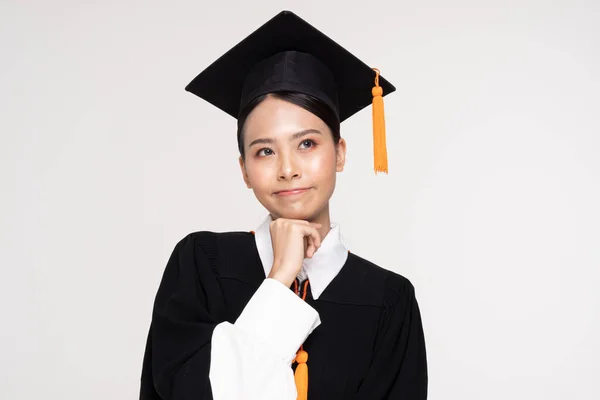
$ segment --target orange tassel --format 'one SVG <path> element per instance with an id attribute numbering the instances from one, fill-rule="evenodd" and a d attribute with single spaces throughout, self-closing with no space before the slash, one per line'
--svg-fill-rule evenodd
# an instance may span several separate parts
<path id="1" fill-rule="evenodd" d="M 388 166 L 386 142 L 385 122 L 383 98 L 383 90 L 381 86 L 379 86 L 379 79 L 380 71 L 374 67 L 373 69 L 376 73 L 375 80 L 375 85 L 372 89 L 373 101 L 372 105 L 373 115 L 373 127 L 374 149 L 374 167 L 375 173 L 382 172 L 388 173 Z"/>
<path id="2" fill-rule="evenodd" d="M 301 349 L 297 354 L 295 360 L 298 364 L 295 371 L 294 378 L 297 390 L 297 400 L 307 400 L 308 392 L 308 365 L 307 367 L 308 353 Z"/>

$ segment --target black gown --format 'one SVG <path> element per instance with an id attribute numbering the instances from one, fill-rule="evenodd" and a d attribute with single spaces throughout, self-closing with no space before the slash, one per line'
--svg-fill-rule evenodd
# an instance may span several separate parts
<path id="1" fill-rule="evenodd" d="M 350 253 L 344 266 L 316 301 L 312 297 L 309 284 L 306 300 L 319 314 L 322 322 L 305 341 L 304 349 L 310 354 L 308 400 L 376 400 L 383 399 L 421 400 L 427 397 L 427 361 L 422 324 L 413 286 L 407 279 Z M 249 232 L 196 232 L 188 235 L 177 244 L 168 262 L 155 300 L 142 368 L 140 400 L 201 400 L 212 399 L 209 377 L 212 333 L 217 324 L 226 321 L 234 323 L 249 300 L 265 279 L 264 272 L 253 234 Z"/>

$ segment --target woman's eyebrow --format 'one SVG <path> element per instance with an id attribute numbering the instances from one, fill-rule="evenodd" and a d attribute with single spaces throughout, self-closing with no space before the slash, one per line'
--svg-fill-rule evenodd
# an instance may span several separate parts
<path id="1" fill-rule="evenodd" d="M 308 134 L 314 133 L 318 134 L 322 134 L 319 130 L 311 128 L 310 128 L 293 134 L 290 139 L 291 140 L 297 139 Z M 274 143 L 274 140 L 271 138 L 261 138 L 253 140 L 248 147 L 252 147 L 253 145 L 262 143 L 269 144 Z"/>

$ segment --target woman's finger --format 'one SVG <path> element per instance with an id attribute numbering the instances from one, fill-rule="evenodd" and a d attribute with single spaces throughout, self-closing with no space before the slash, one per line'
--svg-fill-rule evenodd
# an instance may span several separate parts
<path id="1" fill-rule="evenodd" d="M 306 258 L 311 258 L 316 250 L 312 236 L 307 236 L 306 238 L 308 245 L 305 255 Z"/>
<path id="2" fill-rule="evenodd" d="M 315 250 L 316 251 L 321 245 L 321 239 L 319 231 L 315 228 L 312 227 L 308 228 L 307 233 L 313 239 L 313 243 Z"/>

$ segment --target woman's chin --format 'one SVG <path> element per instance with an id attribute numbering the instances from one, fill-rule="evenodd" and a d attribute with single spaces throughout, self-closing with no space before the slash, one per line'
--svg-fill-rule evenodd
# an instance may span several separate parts
<path id="1" fill-rule="evenodd" d="M 318 220 L 320 215 L 322 214 L 322 210 L 310 208 L 305 207 L 301 209 L 295 209 L 289 208 L 281 210 L 282 209 L 274 210 L 269 210 L 272 216 L 276 218 L 280 218 L 310 221 Z"/>
<path id="2" fill-rule="evenodd" d="M 305 210 L 291 210 L 282 210 L 270 211 L 272 216 L 278 218 L 290 219 L 310 221 L 314 217 L 314 213 L 308 212 Z"/>

